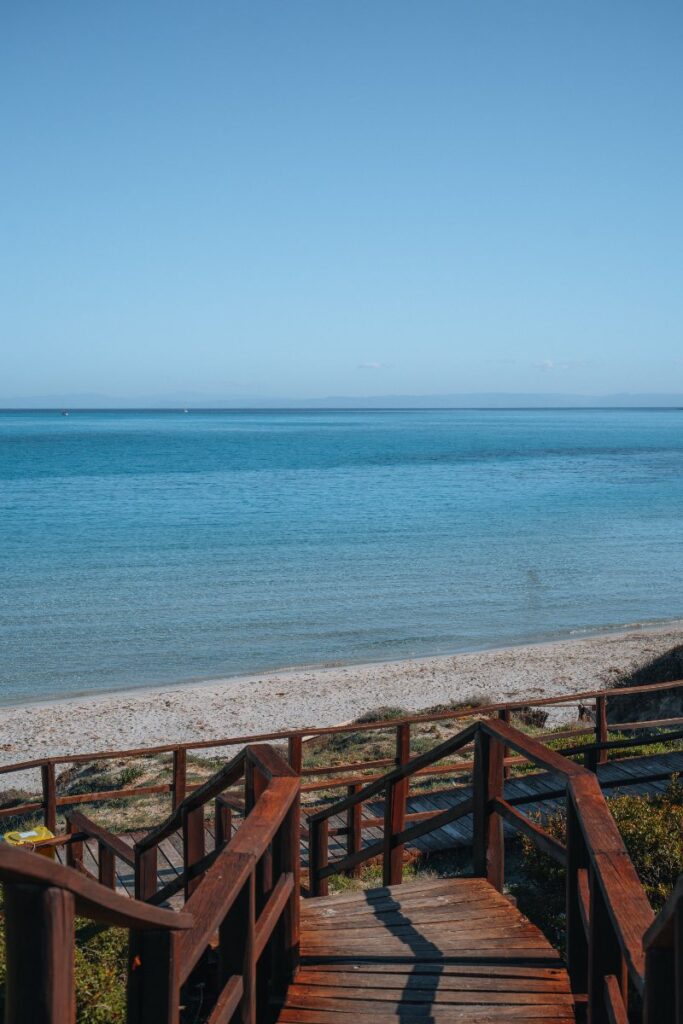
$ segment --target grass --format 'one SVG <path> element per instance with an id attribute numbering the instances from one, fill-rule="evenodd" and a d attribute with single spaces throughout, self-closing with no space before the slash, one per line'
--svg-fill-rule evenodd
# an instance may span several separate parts
<path id="1" fill-rule="evenodd" d="M 76 982 L 77 1024 L 124 1024 L 128 939 L 127 932 L 114 928 L 96 930 L 88 920 L 76 918 L 75 978 Z M 4 1019 L 6 966 L 4 916 L 2 898 L 0 894 L 0 916 L 3 920 L 0 929 L 0 1019 Z"/>

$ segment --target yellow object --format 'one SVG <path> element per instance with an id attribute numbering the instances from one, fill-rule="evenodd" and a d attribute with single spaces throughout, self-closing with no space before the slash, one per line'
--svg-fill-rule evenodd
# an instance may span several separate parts
<path id="1" fill-rule="evenodd" d="M 50 846 L 41 849 L 40 843 L 45 840 L 54 838 L 54 834 L 45 826 L 40 825 L 32 829 L 24 831 L 11 831 L 3 835 L 2 838 L 8 844 L 14 846 L 26 846 L 34 850 L 44 856 L 54 859 L 55 855 L 54 847 Z"/>

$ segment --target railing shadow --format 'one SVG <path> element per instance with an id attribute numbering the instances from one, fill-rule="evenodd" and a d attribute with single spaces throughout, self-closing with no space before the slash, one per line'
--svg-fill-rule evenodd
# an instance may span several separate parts
<path id="1" fill-rule="evenodd" d="M 406 953 L 415 959 L 412 969 L 402 983 L 402 994 L 398 1005 L 396 1017 L 398 1021 L 414 1021 L 416 1003 L 430 1012 L 436 1005 L 440 982 L 448 965 L 456 965 L 468 968 L 468 978 L 482 977 L 482 993 L 486 992 L 486 981 L 490 976 L 490 969 L 500 966 L 506 967 L 505 978 L 511 982 L 511 991 L 514 991 L 514 981 L 522 976 L 513 973 L 515 967 L 526 968 L 525 980 L 531 980 L 528 971 L 529 967 L 539 968 L 538 979 L 543 978 L 542 970 L 546 968 L 557 968 L 558 962 L 555 956 L 527 958 L 523 956 L 502 958 L 484 953 L 475 957 L 468 955 L 447 954 L 415 925 L 400 903 L 400 893 L 395 894 L 385 888 L 381 891 L 383 895 L 378 898 L 378 890 L 365 894 L 366 903 L 378 921 L 387 931 L 406 945 Z M 390 925 L 383 920 L 383 916 L 390 913 L 399 918 Z M 390 958 L 361 957 L 364 962 L 381 962 Z M 487 1013 L 492 1011 L 483 997 L 481 1005 L 487 1005 Z M 395 974 L 397 989 L 402 975 Z M 432 1016 L 424 1016 L 424 1023 L 428 1024 Z M 390 959 L 396 964 L 398 958 L 394 953 Z"/>
<path id="2" fill-rule="evenodd" d="M 415 966 L 405 981 L 401 999 L 398 1005 L 397 1020 L 414 1020 L 414 1004 L 417 1002 L 430 1008 L 435 1004 L 440 980 L 443 973 L 443 952 L 438 945 L 425 937 L 402 910 L 400 901 L 386 889 L 387 896 L 379 901 L 369 899 L 366 894 L 366 901 L 375 916 L 388 932 L 405 944 L 409 952 L 420 961 L 420 970 Z M 382 914 L 392 913 L 400 917 L 400 923 L 387 924 L 381 920 Z M 424 969 L 425 965 L 433 962 L 434 973 L 426 973 Z M 380 915 L 378 910 L 379 906 L 383 907 Z"/>

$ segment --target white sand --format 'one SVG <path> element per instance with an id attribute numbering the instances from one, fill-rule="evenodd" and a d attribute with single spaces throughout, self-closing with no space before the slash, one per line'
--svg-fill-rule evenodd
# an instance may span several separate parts
<path id="1" fill-rule="evenodd" d="M 479 652 L 372 664 L 296 670 L 169 687 L 160 687 L 0 708 L 0 763 L 6 764 L 34 757 L 172 743 L 344 723 L 382 705 L 398 706 L 416 712 L 441 703 L 477 698 L 487 703 L 564 694 L 602 688 L 683 643 L 683 620 L 652 628 L 633 628 L 627 632 Z M 6 777 L 7 784 L 19 784 L 18 777 Z"/>

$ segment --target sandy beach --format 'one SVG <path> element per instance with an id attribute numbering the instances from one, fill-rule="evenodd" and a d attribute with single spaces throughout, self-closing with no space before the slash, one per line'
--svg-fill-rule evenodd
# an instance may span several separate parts
<path id="1" fill-rule="evenodd" d="M 399 706 L 415 713 L 440 703 L 475 699 L 487 703 L 563 694 L 608 686 L 642 668 L 683 643 L 683 620 L 657 627 L 634 628 L 624 632 L 486 651 L 380 663 L 296 670 L 169 687 L 161 687 L 0 708 L 0 757 L 3 764 L 36 757 L 234 736 L 292 728 L 342 724 L 383 705 Z"/>

